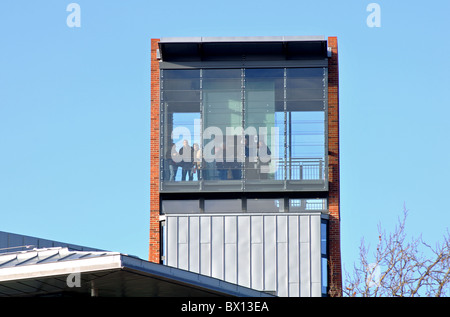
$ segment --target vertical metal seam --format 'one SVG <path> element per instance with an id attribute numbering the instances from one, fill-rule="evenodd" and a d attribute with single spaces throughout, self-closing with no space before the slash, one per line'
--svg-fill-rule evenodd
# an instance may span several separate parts
<path id="1" fill-rule="evenodd" d="M 175 232 L 176 236 L 175 238 L 176 244 L 176 251 L 175 249 L 176 257 L 176 267 L 179 268 L 179 217 L 176 217 L 176 228 Z"/>
<path id="2" fill-rule="evenodd" d="M 236 221 L 235 225 L 236 235 L 236 249 L 235 254 L 236 258 L 235 265 L 236 283 L 237 284 L 239 285 L 239 264 L 238 260 L 239 250 L 239 239 L 238 224 L 240 216 L 238 215 L 236 215 Z"/>
<path id="3" fill-rule="evenodd" d="M 279 217 L 277 214 L 275 217 L 275 247 L 276 253 L 275 266 L 276 289 L 276 293 L 278 296 L 279 288 L 279 273 L 278 275 L 279 269 L 278 261 L 279 257 L 279 252 L 278 233 L 278 227 Z"/>
<path id="4" fill-rule="evenodd" d="M 325 149 L 324 150 L 325 167 L 324 172 L 325 173 L 324 178 L 324 185 L 327 190 L 328 190 L 328 182 L 329 174 L 328 176 L 329 166 L 329 157 L 328 153 L 329 145 L 329 128 L 328 123 L 329 125 L 328 110 L 329 106 L 328 105 L 328 69 L 327 67 L 323 67 L 324 75 L 323 74 L 324 88 L 324 111 L 323 109 L 325 119 L 324 126 Z"/>
<path id="5" fill-rule="evenodd" d="M 202 224 L 201 226 L 202 220 L 201 222 L 202 217 L 200 215 L 199 217 L 198 216 L 199 220 L 198 239 L 198 245 L 199 249 L 198 256 L 198 266 L 199 274 L 203 273 L 202 272 L 202 260 L 201 262 L 202 248 L 201 242 L 202 228 L 201 230 Z"/>
<path id="6" fill-rule="evenodd" d="M 226 244 L 225 235 L 225 216 L 222 216 L 222 228 L 223 232 L 222 237 L 223 240 L 222 245 L 222 279 L 226 281 L 226 263 L 225 258 L 226 260 L 225 249 Z"/>
<path id="7" fill-rule="evenodd" d="M 249 260 L 250 268 L 249 266 L 250 284 L 250 288 L 252 288 L 253 284 L 253 276 L 252 272 L 253 260 L 252 253 L 253 249 L 252 236 L 252 217 L 250 214 L 249 219 L 249 228 L 250 240 L 249 238 L 250 243 L 249 250 L 250 256 Z"/>
<path id="8" fill-rule="evenodd" d="M 209 241 L 209 257 L 210 255 L 209 261 L 210 271 L 209 276 L 213 277 L 213 270 L 214 266 L 213 264 L 214 260 L 213 249 L 214 251 L 213 242 L 213 219 L 214 215 L 211 215 L 209 218 L 209 225 L 210 229 L 209 232 L 210 236 Z"/>
<path id="9" fill-rule="evenodd" d="M 265 255 L 266 255 L 265 249 L 266 251 L 265 236 L 265 215 L 262 215 L 262 276 L 262 285 L 263 291 L 266 290 L 266 281 L 265 277 L 266 267 L 266 259 Z"/>
<path id="10" fill-rule="evenodd" d="M 309 234 L 309 275 L 310 275 L 309 280 L 309 286 L 310 292 L 309 296 L 312 297 L 313 288 L 312 287 L 313 282 L 312 275 L 312 233 L 312 220 L 310 215 L 308 215 Z"/>
<path id="11" fill-rule="evenodd" d="M 200 126 L 201 124 L 200 131 L 199 141 L 200 145 L 200 149 L 203 149 L 204 146 L 203 141 L 204 120 L 204 112 L 203 91 L 203 68 L 200 68 L 200 80 L 199 84 L 200 86 L 200 90 L 199 94 L 200 94 L 200 121 Z M 203 180 L 204 174 L 203 176 L 203 171 L 199 170 L 197 172 L 202 174 L 201 180 L 199 182 L 199 188 L 201 192 L 203 189 Z M 202 168 L 200 169 L 204 169 L 203 164 L 201 164 Z"/>
<path id="12" fill-rule="evenodd" d="M 284 145 L 283 143 L 284 151 L 284 168 L 283 166 L 284 174 L 284 188 L 286 191 L 287 185 L 287 172 L 288 174 L 287 167 L 287 116 L 287 103 L 286 99 L 287 89 L 286 90 L 287 82 L 287 70 L 288 69 L 284 68 L 283 73 L 283 101 L 284 121 L 283 123 L 284 127 Z"/>
<path id="13" fill-rule="evenodd" d="M 245 114 L 246 104 L 245 106 L 246 101 L 245 97 L 246 89 L 245 68 L 241 68 L 241 114 L 242 116 L 241 121 L 242 129 L 241 142 L 244 142 L 245 136 L 245 127 L 246 123 L 245 118 L 246 112 Z M 243 163 L 241 166 L 241 190 L 245 190 L 246 186 L 246 175 L 245 158 Z M 245 151 L 245 148 L 241 150 Z"/>
<path id="14" fill-rule="evenodd" d="M 191 265 L 190 260 L 191 249 L 190 251 L 190 239 L 191 221 L 191 217 L 187 217 L 187 253 L 187 267 L 190 272 Z"/>
<path id="15" fill-rule="evenodd" d="M 290 295 L 290 262 L 289 264 L 291 254 L 290 253 L 290 247 L 289 242 L 290 232 L 289 228 L 290 228 L 289 224 L 290 220 L 289 221 L 289 216 L 285 216 L 287 217 L 286 226 L 286 237 L 287 241 L 286 245 L 287 251 L 287 261 L 286 265 L 287 271 L 287 279 L 286 283 L 287 287 L 287 292 L 289 298 Z"/>
<path id="16" fill-rule="evenodd" d="M 298 260 L 298 268 L 297 266 L 298 273 L 297 271 L 298 277 L 298 292 L 299 298 L 301 295 L 301 260 L 300 262 L 301 256 L 301 223 L 300 225 L 301 220 L 301 216 L 299 215 L 297 215 L 297 224 L 298 228 L 297 230 L 298 238 L 297 236 L 298 250 L 298 257 L 297 262 Z"/>

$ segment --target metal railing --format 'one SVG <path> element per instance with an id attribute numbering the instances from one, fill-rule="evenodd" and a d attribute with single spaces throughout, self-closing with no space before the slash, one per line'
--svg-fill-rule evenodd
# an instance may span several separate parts
<path id="1" fill-rule="evenodd" d="M 290 158 L 286 163 L 287 179 L 292 180 L 325 180 L 325 168 L 324 160 L 319 158 Z"/>
<path id="2" fill-rule="evenodd" d="M 327 168 L 323 158 L 291 158 L 286 161 L 282 159 L 273 160 L 270 164 L 250 163 L 244 163 L 225 165 L 215 162 L 204 164 L 199 168 L 195 169 L 191 178 L 192 181 L 207 180 L 239 180 L 244 179 L 251 180 L 255 179 L 262 180 L 274 180 L 278 181 L 291 180 L 308 180 L 313 181 L 317 180 L 321 181 L 326 180 L 326 174 Z M 183 172 L 181 167 L 177 167 L 177 176 L 173 181 L 181 181 L 180 175 L 185 175 L 185 180 L 189 180 L 189 176 Z M 166 169 L 165 173 L 170 173 Z M 168 176 L 165 180 L 169 180 Z"/>

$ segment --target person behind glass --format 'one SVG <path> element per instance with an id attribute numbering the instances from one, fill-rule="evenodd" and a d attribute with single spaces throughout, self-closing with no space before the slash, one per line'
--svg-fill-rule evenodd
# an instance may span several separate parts
<path id="1" fill-rule="evenodd" d="M 225 180 L 227 179 L 227 175 L 226 162 L 225 163 L 226 157 L 226 146 L 223 142 L 222 144 L 216 148 L 215 149 L 215 157 L 216 167 L 218 172 L 218 176 L 220 180 Z"/>
<path id="2" fill-rule="evenodd" d="M 245 135 L 244 142 L 244 154 L 245 160 L 247 163 L 249 159 L 248 159 L 250 155 L 249 140 L 249 136 L 247 135 Z"/>
<path id="3" fill-rule="evenodd" d="M 259 141 L 257 151 L 258 149 L 258 158 L 259 166 L 260 174 L 259 172 L 260 178 L 261 179 L 267 179 L 270 168 L 269 166 L 271 162 L 271 152 L 269 148 L 263 141 Z"/>
<path id="4" fill-rule="evenodd" d="M 245 144 L 244 142 L 245 168 L 246 174 L 245 174 L 247 179 L 259 179 L 259 172 L 257 158 L 258 153 L 257 152 L 257 144 L 255 138 L 252 134 L 251 138 L 247 135 L 246 135 L 244 140 Z"/>
<path id="5" fill-rule="evenodd" d="M 168 166 L 168 174 L 166 179 L 170 181 L 174 181 L 177 173 L 178 166 L 177 162 L 179 161 L 178 157 L 178 153 L 176 150 L 175 144 L 171 142 L 171 145 L 166 154 L 166 162 Z"/>
<path id="6" fill-rule="evenodd" d="M 182 168 L 182 181 L 186 181 L 186 176 L 188 176 L 189 180 L 192 181 L 193 179 L 193 174 L 194 158 L 193 160 L 194 151 L 192 147 L 189 144 L 188 140 L 183 140 L 183 146 L 180 148 L 179 153 L 180 157 L 181 155 L 181 160 L 180 164 Z"/>
<path id="7" fill-rule="evenodd" d="M 193 146 L 193 150 L 194 166 L 193 168 L 195 173 L 197 174 L 197 179 L 200 180 L 201 180 L 201 176 L 202 158 L 202 152 L 197 143 L 194 143 Z"/>

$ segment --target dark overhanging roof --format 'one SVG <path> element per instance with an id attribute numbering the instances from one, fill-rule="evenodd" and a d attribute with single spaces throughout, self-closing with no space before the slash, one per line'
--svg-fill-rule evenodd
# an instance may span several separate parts
<path id="1" fill-rule="evenodd" d="M 187 37 L 161 38 L 159 42 L 159 56 L 162 62 L 173 62 L 214 61 L 233 61 L 244 60 L 249 61 L 272 60 L 306 60 L 323 59 L 327 58 L 328 54 L 327 40 L 322 36 L 271 36 L 267 37 Z"/>

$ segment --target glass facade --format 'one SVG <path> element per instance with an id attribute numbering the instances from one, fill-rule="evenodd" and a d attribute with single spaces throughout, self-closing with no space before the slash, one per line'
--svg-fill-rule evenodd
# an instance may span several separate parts
<path id="1" fill-rule="evenodd" d="M 327 190 L 326 129 L 327 87 L 327 67 L 310 68 L 241 68 L 219 69 L 164 69 L 160 70 L 161 108 L 161 182 L 160 191 L 214 191 Z"/>

